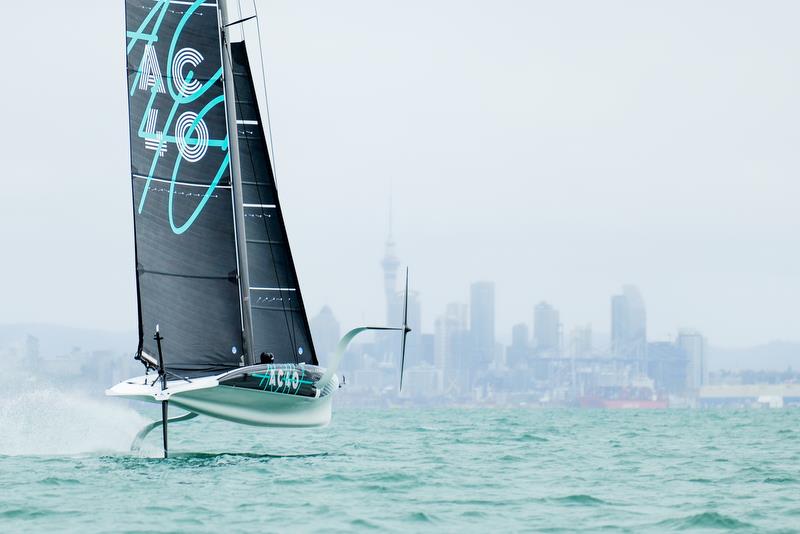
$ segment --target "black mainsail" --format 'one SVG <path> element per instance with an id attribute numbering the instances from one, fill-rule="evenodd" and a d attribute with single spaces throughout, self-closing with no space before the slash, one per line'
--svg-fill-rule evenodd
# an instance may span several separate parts
<path id="1" fill-rule="evenodd" d="M 283 220 L 244 42 L 223 46 L 218 3 L 212 1 L 126 0 L 127 54 L 132 176 L 140 352 L 153 357 L 158 353 L 151 335 L 159 324 L 167 369 L 184 374 L 213 374 L 258 361 L 260 353 L 272 354 L 276 363 L 317 363 Z M 234 84 L 224 82 L 223 52 L 232 60 Z M 235 117 L 226 112 L 226 98 L 234 99 Z M 236 125 L 236 142 L 231 145 L 229 135 Z M 232 151 L 238 145 L 237 158 L 232 158 Z"/>

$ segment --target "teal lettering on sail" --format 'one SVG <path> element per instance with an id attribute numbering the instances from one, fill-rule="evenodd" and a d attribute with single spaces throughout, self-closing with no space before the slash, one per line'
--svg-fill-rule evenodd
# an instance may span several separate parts
<path id="1" fill-rule="evenodd" d="M 152 5 L 138 25 L 129 26 L 126 51 L 129 58 L 128 64 L 137 66 L 129 77 L 129 92 L 132 99 L 131 110 L 137 117 L 134 142 L 142 143 L 147 151 L 137 151 L 137 155 L 146 154 L 147 160 L 138 159 L 132 164 L 146 180 L 137 207 L 139 215 L 143 212 L 153 179 L 169 180 L 168 220 L 173 233 L 180 234 L 186 232 L 198 218 L 215 190 L 230 174 L 229 140 L 225 115 L 225 96 L 221 85 L 222 71 L 216 5 L 204 0 L 196 0 L 191 4 L 157 0 Z M 200 195 L 181 195 L 181 202 L 200 197 L 186 221 L 176 222 L 173 207 L 176 196 L 176 185 L 188 183 L 205 188 Z M 146 92 L 146 106 L 134 109 L 133 96 Z"/>

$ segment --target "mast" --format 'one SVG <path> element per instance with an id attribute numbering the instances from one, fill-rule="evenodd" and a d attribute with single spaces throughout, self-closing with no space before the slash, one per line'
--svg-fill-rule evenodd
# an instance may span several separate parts
<path id="1" fill-rule="evenodd" d="M 237 130 L 236 107 L 236 98 L 227 33 L 227 26 L 230 24 L 226 0 L 219 0 L 222 24 L 220 28 L 222 41 L 223 77 L 227 121 L 228 125 L 231 160 L 231 169 L 236 242 L 239 267 L 240 287 L 243 325 L 244 331 L 243 335 L 246 345 L 247 364 L 252 365 L 256 363 L 256 356 L 253 352 L 254 348 L 253 338 L 252 315 L 250 303 L 250 288 L 247 246 L 244 230 L 245 226 L 244 215 L 241 173 Z"/>

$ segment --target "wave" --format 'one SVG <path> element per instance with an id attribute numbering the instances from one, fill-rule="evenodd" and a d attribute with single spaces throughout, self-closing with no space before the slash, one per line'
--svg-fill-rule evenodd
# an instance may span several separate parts
<path id="1" fill-rule="evenodd" d="M 39 481 L 39 484 L 60 486 L 67 485 L 79 485 L 81 484 L 80 480 L 72 478 L 47 477 Z"/>
<path id="2" fill-rule="evenodd" d="M 517 437 L 515 441 L 530 442 L 545 442 L 549 441 L 548 438 L 536 435 L 532 433 L 526 432 Z"/>
<path id="3" fill-rule="evenodd" d="M 610 504 L 603 500 L 586 494 L 575 494 L 553 499 L 554 501 L 567 504 L 576 505 L 585 505 L 592 506 Z"/>
<path id="4" fill-rule="evenodd" d="M 403 482 L 412 483 L 420 481 L 417 475 L 408 472 L 396 471 L 388 472 L 390 471 L 382 471 L 362 477 L 362 480 L 372 482 L 386 483 L 387 482 L 392 483 Z"/>
<path id="5" fill-rule="evenodd" d="M 798 482 L 796 478 L 790 477 L 774 476 L 776 477 L 767 477 L 763 482 L 767 484 L 790 484 Z"/>
<path id="6" fill-rule="evenodd" d="M 81 513 L 77 511 L 54 511 L 49 509 L 33 507 L 28 508 L 13 508 L 8 510 L 0 511 L 0 518 L 11 519 L 31 520 L 56 516 L 77 516 Z"/>
<path id="7" fill-rule="evenodd" d="M 365 519 L 359 518 L 351 521 L 350 523 L 352 526 L 361 529 L 380 530 L 381 527 L 376 524 L 369 521 Z"/>
<path id="8" fill-rule="evenodd" d="M 413 522 L 431 523 L 436 521 L 436 517 L 424 512 L 419 511 L 417 512 L 412 512 L 406 516 L 406 520 Z"/>
<path id="9" fill-rule="evenodd" d="M 738 519 L 715 512 L 705 512 L 680 518 L 670 519 L 658 523 L 659 526 L 668 527 L 678 530 L 691 529 L 727 529 L 750 528 L 754 526 Z"/>

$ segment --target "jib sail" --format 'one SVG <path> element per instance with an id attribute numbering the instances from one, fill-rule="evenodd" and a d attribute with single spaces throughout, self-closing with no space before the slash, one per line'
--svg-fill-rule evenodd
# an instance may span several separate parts
<path id="1" fill-rule="evenodd" d="M 276 186 L 246 47 L 243 41 L 229 44 L 234 84 L 237 139 L 242 197 L 242 204 L 249 284 L 249 303 L 252 320 L 252 353 L 256 359 L 263 353 L 273 355 L 275 363 L 301 363 L 318 364 L 279 201 Z"/>

